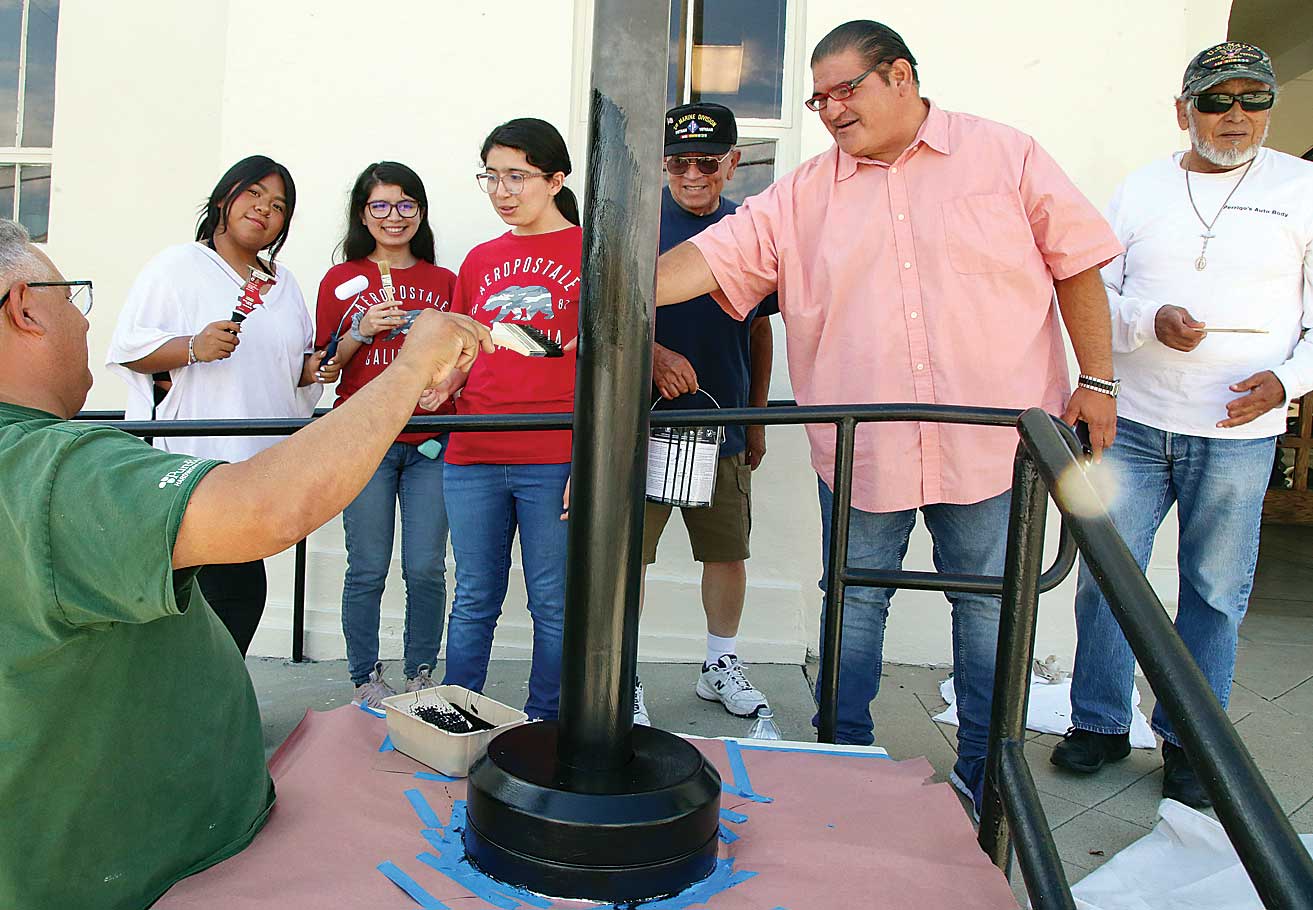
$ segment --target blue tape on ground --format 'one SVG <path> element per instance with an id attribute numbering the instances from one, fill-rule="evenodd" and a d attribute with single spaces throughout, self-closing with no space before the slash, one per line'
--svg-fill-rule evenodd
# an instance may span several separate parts
<path id="1" fill-rule="evenodd" d="M 439 817 L 427 801 L 421 791 L 417 789 L 408 789 L 404 794 L 410 802 L 417 815 L 426 828 L 437 829 L 442 829 L 443 825 Z"/>
<path id="2" fill-rule="evenodd" d="M 418 772 L 414 776 L 418 779 L 433 781 L 448 782 L 456 782 L 460 778 L 453 777 L 438 773 Z"/>
<path id="3" fill-rule="evenodd" d="M 485 902 L 500 910 L 519 910 L 521 905 L 518 901 L 499 892 L 500 886 L 492 880 L 469 866 L 427 852 L 416 855 L 418 860 L 441 872 Z"/>
<path id="4" fill-rule="evenodd" d="M 733 783 L 732 787 L 721 784 L 724 788 L 737 795 L 750 800 L 760 802 L 774 802 L 771 798 L 760 795 L 753 791 L 748 773 L 743 758 L 739 744 L 732 740 L 725 740 L 724 744 L 730 766 Z"/>
<path id="5" fill-rule="evenodd" d="M 384 737 L 384 739 L 378 748 L 378 752 L 382 753 L 383 752 L 394 751 L 395 748 L 390 739 L 390 734 Z"/>
<path id="6" fill-rule="evenodd" d="M 719 859 L 716 868 L 710 877 L 671 897 L 642 905 L 642 910 L 685 910 L 700 905 L 705 905 L 710 898 L 754 877 L 758 873 L 746 871 L 734 871 L 734 859 Z"/>
<path id="7" fill-rule="evenodd" d="M 412 878 L 390 861 L 385 861 L 375 868 L 415 901 L 422 908 L 426 910 L 451 910 L 448 906 L 439 901 L 425 890 Z"/>
<path id="8" fill-rule="evenodd" d="M 721 841 L 727 844 L 733 843 L 739 839 L 739 836 L 722 824 L 718 826 L 718 836 Z"/>
<path id="9" fill-rule="evenodd" d="M 720 811 L 720 817 L 726 821 L 737 824 L 743 823 L 748 820 L 748 816 L 731 810 L 722 808 Z"/>
<path id="10" fill-rule="evenodd" d="M 366 713 L 379 718 L 385 718 L 387 714 L 383 711 L 378 709 L 372 708 L 365 704 L 357 704 L 360 710 Z"/>
<path id="11" fill-rule="evenodd" d="M 839 748 L 822 749 L 818 748 L 784 748 L 775 746 L 748 744 L 740 744 L 741 751 L 754 751 L 808 754 L 818 754 L 833 757 L 837 756 L 886 760 L 893 760 L 887 753 L 879 752 L 873 752 L 864 747 L 857 747 L 851 750 Z"/>

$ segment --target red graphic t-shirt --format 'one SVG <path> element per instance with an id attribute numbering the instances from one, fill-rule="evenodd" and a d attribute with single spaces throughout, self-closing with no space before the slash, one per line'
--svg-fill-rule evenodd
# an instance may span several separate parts
<path id="1" fill-rule="evenodd" d="M 488 325 L 501 321 L 534 326 L 562 346 L 577 338 L 583 230 L 574 226 L 545 234 L 520 236 L 508 233 L 472 249 L 461 267 L 452 309 Z M 459 414 L 566 413 L 573 411 L 576 355 L 572 349 L 559 358 L 530 358 L 499 347 L 494 354 L 481 354 L 455 404 Z M 559 464 L 571 461 L 571 435 L 568 430 L 483 433 L 452 433 L 445 451 L 446 461 L 456 464 Z"/>
<path id="2" fill-rule="evenodd" d="M 378 265 L 366 258 L 340 264 L 330 269 L 320 283 L 317 306 L 315 348 L 323 350 L 334 332 L 342 339 L 348 339 L 353 315 L 383 301 L 382 284 Z M 390 270 L 395 300 L 403 310 L 436 309 L 449 312 L 457 278 L 450 270 L 421 260 L 410 268 Z M 374 337 L 372 343 L 360 347 L 343 370 L 337 388 L 336 407 L 374 378 L 392 361 L 401 347 L 405 336 L 399 332 L 392 338 L 385 332 Z M 360 296 L 341 301 L 334 294 L 337 287 L 359 275 L 364 275 L 370 283 Z M 397 438 L 399 442 L 418 444 L 434 437 L 435 433 L 404 433 Z M 449 413 L 454 409 L 447 403 L 438 413 Z M 433 413 L 416 408 L 415 414 L 425 416 Z"/>

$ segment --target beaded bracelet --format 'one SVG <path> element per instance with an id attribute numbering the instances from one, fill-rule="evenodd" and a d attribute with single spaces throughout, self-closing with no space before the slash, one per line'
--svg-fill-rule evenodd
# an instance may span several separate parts
<path id="1" fill-rule="evenodd" d="M 188 337 L 187 349 L 188 357 L 188 366 L 196 364 L 198 361 L 194 349 L 194 335 Z"/>

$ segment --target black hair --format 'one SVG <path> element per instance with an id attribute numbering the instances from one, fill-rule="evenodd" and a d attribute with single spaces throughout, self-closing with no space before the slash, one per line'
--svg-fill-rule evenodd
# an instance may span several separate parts
<path id="1" fill-rule="evenodd" d="M 870 20 L 853 20 L 834 28 L 817 44 L 811 56 L 810 65 L 814 67 L 821 60 L 854 49 L 863 59 L 868 67 L 874 68 L 884 82 L 889 83 L 888 70 L 882 66 L 900 59 L 906 60 L 911 67 L 913 82 L 919 85 L 915 58 L 900 35 L 886 25 Z"/>
<path id="2" fill-rule="evenodd" d="M 282 229 L 268 247 L 271 263 L 287 240 L 295 207 L 296 197 L 295 184 L 289 171 L 285 166 L 264 155 L 255 155 L 243 159 L 229 168 L 219 180 L 200 210 L 195 239 L 213 247 L 213 236 L 226 227 L 228 215 L 236 198 L 247 189 L 267 177 L 276 174 L 282 179 L 285 189 L 286 210 Z"/>
<path id="3" fill-rule="evenodd" d="M 486 164 L 488 154 L 495 145 L 522 151 L 530 164 L 548 174 L 562 173 L 568 176 L 572 170 L 568 149 L 559 132 L 548 122 L 535 118 L 517 118 L 504 123 L 493 130 L 484 141 L 480 154 L 481 160 Z M 574 225 L 581 225 L 577 201 L 571 189 L 563 185 L 554 199 L 557 208 L 564 217 Z"/>
<path id="4" fill-rule="evenodd" d="M 367 257 L 376 248 L 376 240 L 362 220 L 365 215 L 365 207 L 374 188 L 380 185 L 394 185 L 420 204 L 419 225 L 409 244 L 411 253 L 418 259 L 434 264 L 436 260 L 434 235 L 429 222 L 429 206 L 424 185 L 420 177 L 406 165 L 391 161 L 372 163 L 362 171 L 354 183 L 348 202 L 346 234 L 338 247 L 345 262 Z"/>

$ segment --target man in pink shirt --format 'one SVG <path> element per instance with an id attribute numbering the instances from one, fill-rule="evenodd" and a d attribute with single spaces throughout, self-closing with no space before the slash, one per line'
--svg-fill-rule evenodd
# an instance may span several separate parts
<path id="1" fill-rule="evenodd" d="M 839 26 L 817 44 L 811 62 L 815 92 L 805 105 L 818 112 L 837 145 L 805 163 L 714 226 L 659 258 L 657 294 L 659 307 L 710 292 L 726 310 L 742 319 L 764 295 L 776 290 L 787 334 L 790 375 L 799 404 L 904 402 L 1046 409 L 1070 422 L 1086 421 L 1095 457 L 1114 440 L 1116 417 L 1108 305 L 1098 268 L 1122 251 L 1108 224 L 1032 138 L 1001 124 L 942 110 L 919 94 L 915 59 L 897 32 L 863 19 Z M 1002 428 L 890 423 L 860 427 L 854 461 L 849 560 L 855 566 L 882 570 L 900 567 L 919 508 L 934 541 L 935 565 L 943 573 L 1002 574 L 1015 432 Z M 952 780 L 980 804 L 1000 606 L 996 597 L 951 593 L 960 754 Z M 843 743 L 872 744 L 871 702 L 877 694 L 890 589 L 850 588 L 845 595 L 837 737 Z M 828 555 L 835 440 L 831 426 L 808 427 L 821 504 L 823 565 Z M 1058 319 L 1061 313 L 1083 374 L 1072 393 Z"/>

